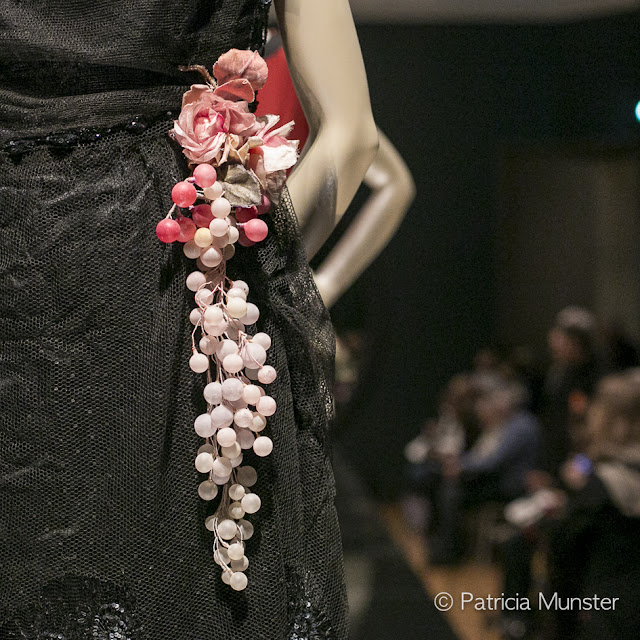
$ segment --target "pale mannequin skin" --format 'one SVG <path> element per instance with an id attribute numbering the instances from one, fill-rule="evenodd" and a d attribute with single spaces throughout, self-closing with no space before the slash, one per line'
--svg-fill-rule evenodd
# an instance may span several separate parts
<path id="1" fill-rule="evenodd" d="M 323 262 L 315 274 L 316 283 L 325 305 L 330 308 L 372 262 L 387 244 L 399 226 L 415 196 L 415 185 L 408 168 L 401 156 L 382 131 L 378 130 L 379 142 L 379 150 L 364 179 L 365 184 L 372 189 L 372 193 L 336 245 Z"/>
<path id="2" fill-rule="evenodd" d="M 305 0 L 275 0 L 275 6 L 290 73 L 309 126 L 309 138 L 298 164 L 286 183 L 299 221 L 308 258 L 312 258 L 324 243 L 346 211 L 363 179 L 374 191 L 345 234 L 324 262 L 316 275 L 316 282 L 326 307 L 330 307 L 350 286 L 386 245 L 400 223 L 415 194 L 415 186 L 405 163 L 387 138 L 377 130 L 372 116 L 365 70 L 348 0 L 324 0 L 320 2 Z"/>
<path id="3" fill-rule="evenodd" d="M 288 65 L 295 88 L 309 126 L 309 140 L 295 169 L 286 182 L 302 230 L 308 258 L 312 257 L 324 243 L 346 210 L 376 155 L 378 144 L 377 130 L 372 116 L 365 70 L 348 0 L 275 0 L 275 7 Z"/>

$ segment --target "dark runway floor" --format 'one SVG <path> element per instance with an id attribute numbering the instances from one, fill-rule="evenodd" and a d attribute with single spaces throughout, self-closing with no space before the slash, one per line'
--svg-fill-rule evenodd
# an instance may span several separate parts
<path id="1" fill-rule="evenodd" d="M 368 497 L 358 477 L 337 449 L 334 454 L 334 466 L 337 488 L 337 505 L 342 531 L 348 593 L 351 612 L 351 629 L 350 640 L 458 640 L 441 613 L 437 610 L 419 580 L 411 571 L 400 552 L 392 543 L 379 518 L 374 505 Z"/>

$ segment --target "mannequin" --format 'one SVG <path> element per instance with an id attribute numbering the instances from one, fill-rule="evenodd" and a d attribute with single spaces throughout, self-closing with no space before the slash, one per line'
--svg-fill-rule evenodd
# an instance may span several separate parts
<path id="1" fill-rule="evenodd" d="M 296 168 L 286 182 L 304 236 L 308 258 L 312 257 L 327 239 L 353 198 L 377 152 L 378 138 L 371 110 L 365 71 L 348 0 L 326 0 L 319 2 L 304 0 L 276 0 L 275 6 L 292 79 L 309 125 L 310 132 L 309 141 Z M 331 46 L 327 47 L 327 34 L 331 34 Z"/>
<path id="2" fill-rule="evenodd" d="M 342 237 L 321 265 L 315 275 L 316 284 L 326 306 L 330 308 L 371 263 L 387 244 L 402 221 L 415 195 L 415 184 L 406 164 L 396 149 L 385 135 L 378 128 L 379 146 L 378 152 L 364 179 L 365 184 L 372 189 L 372 193 L 354 219 Z"/>

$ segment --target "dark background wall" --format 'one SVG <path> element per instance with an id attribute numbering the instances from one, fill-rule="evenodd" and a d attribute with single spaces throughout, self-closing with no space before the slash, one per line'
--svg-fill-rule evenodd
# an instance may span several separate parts
<path id="1" fill-rule="evenodd" d="M 369 79 L 374 114 L 378 124 L 400 151 L 414 175 L 418 193 L 404 224 L 385 251 L 334 308 L 333 316 L 338 332 L 355 327 L 365 331 L 364 367 L 360 388 L 336 427 L 336 438 L 378 497 L 392 497 L 398 493 L 403 446 L 435 410 L 438 392 L 452 374 L 468 368 L 475 350 L 497 339 L 497 287 L 495 241 L 500 159 L 505 145 L 536 142 L 598 141 L 604 144 L 635 144 L 640 128 L 634 117 L 634 107 L 640 96 L 639 12 L 579 23 L 551 26 L 532 25 L 488 26 L 407 26 L 359 25 L 358 30 Z"/>

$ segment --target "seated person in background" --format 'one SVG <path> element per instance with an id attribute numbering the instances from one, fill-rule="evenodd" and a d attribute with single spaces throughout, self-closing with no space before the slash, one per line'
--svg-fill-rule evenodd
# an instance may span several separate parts
<path id="1" fill-rule="evenodd" d="M 569 488 L 565 512 L 552 531 L 549 555 L 550 593 L 557 592 L 560 599 L 575 597 L 582 598 L 619 598 L 614 609 L 595 608 L 580 611 L 577 606 L 568 611 L 558 611 L 548 637 L 567 639 L 598 640 L 609 638 L 620 640 L 640 638 L 640 615 L 637 610 L 640 599 L 640 369 L 632 369 L 624 373 L 611 375 L 601 380 L 587 415 L 587 432 L 590 439 L 588 450 L 591 465 L 569 463 L 563 470 L 563 479 Z"/>
<path id="2" fill-rule="evenodd" d="M 481 375 L 476 378 L 476 393 L 475 411 L 480 427 L 480 436 L 470 450 L 460 455 L 443 456 L 441 460 L 442 475 L 438 488 L 435 506 L 439 516 L 437 538 L 432 545 L 431 562 L 442 564 L 458 560 L 463 552 L 461 522 L 461 511 L 466 507 L 493 501 L 506 502 L 524 493 L 525 475 L 533 468 L 538 452 L 539 427 L 535 418 L 523 408 L 527 402 L 527 392 L 519 382 L 494 375 Z"/>

